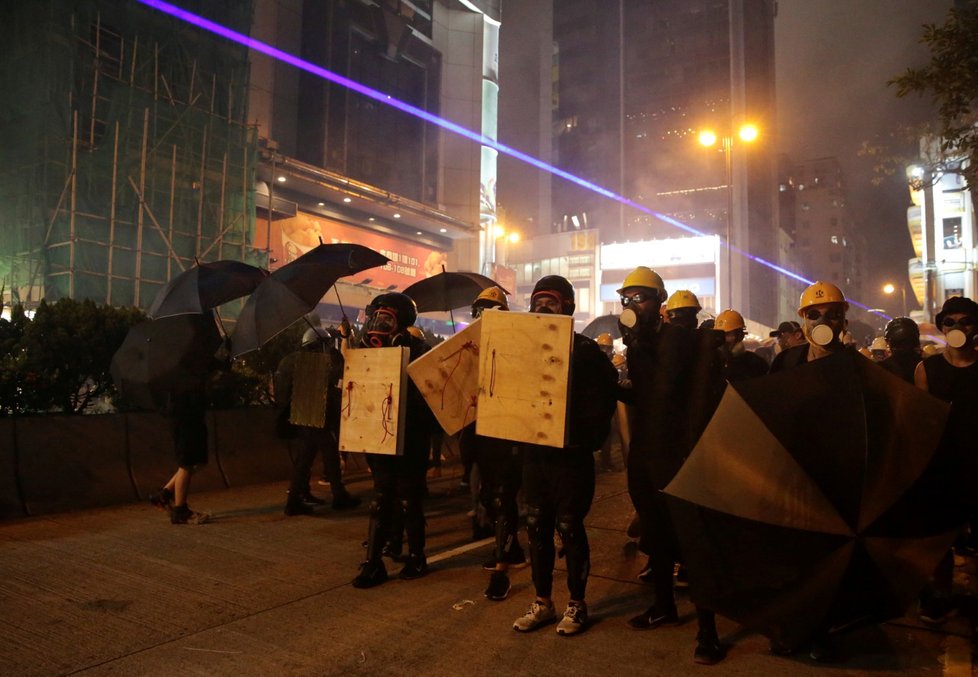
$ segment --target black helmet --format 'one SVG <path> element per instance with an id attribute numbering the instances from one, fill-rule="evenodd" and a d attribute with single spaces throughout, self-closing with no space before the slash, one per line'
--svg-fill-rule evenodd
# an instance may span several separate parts
<path id="1" fill-rule="evenodd" d="M 898 317 L 889 321 L 885 327 L 884 332 L 884 338 L 891 347 L 919 347 L 920 334 L 918 325 L 911 319 L 907 317 Z"/>
<path id="2" fill-rule="evenodd" d="M 575 307 L 575 298 L 574 289 L 570 282 L 564 277 L 557 275 L 549 275 L 543 277 L 535 283 L 531 296 L 531 309 L 532 307 L 532 298 L 543 292 L 548 292 L 557 296 L 561 299 L 563 310 L 563 314 L 573 315 Z"/>
<path id="3" fill-rule="evenodd" d="M 414 301 L 408 296 L 399 292 L 386 292 L 373 298 L 367 308 L 368 314 L 382 307 L 388 308 L 394 311 L 397 318 L 398 325 L 403 329 L 414 324 L 417 318 L 417 307 Z"/>

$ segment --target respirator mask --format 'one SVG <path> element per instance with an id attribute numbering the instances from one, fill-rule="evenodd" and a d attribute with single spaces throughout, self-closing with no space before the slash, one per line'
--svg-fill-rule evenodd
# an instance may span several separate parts
<path id="1" fill-rule="evenodd" d="M 394 345 L 399 337 L 398 333 L 399 327 L 396 313 L 387 307 L 380 307 L 371 313 L 365 321 L 361 342 L 366 347 L 389 347 Z"/>
<path id="2" fill-rule="evenodd" d="M 975 318 L 966 316 L 956 320 L 949 317 L 944 318 L 942 325 L 948 346 L 957 349 L 965 347 L 969 342 L 974 343 L 975 339 L 974 329 L 975 323 Z"/>
<path id="3" fill-rule="evenodd" d="M 805 318 L 812 323 L 808 329 L 808 337 L 813 344 L 821 347 L 825 347 L 839 340 L 844 328 L 845 312 L 839 309 L 832 309 L 822 312 L 816 309 L 811 309 L 805 312 Z"/>

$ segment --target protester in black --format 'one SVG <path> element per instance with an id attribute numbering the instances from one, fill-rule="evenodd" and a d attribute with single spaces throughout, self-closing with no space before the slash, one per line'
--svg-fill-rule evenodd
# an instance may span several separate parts
<path id="1" fill-rule="evenodd" d="M 728 309 L 723 311 L 717 316 L 714 326 L 714 330 L 724 332 L 724 344 L 722 348 L 723 358 L 723 373 L 726 380 L 730 382 L 736 382 L 764 375 L 768 372 L 768 364 L 764 359 L 746 349 L 744 342 L 746 334 L 746 326 L 743 316 L 735 310 Z"/>
<path id="2" fill-rule="evenodd" d="M 376 586 L 389 579 L 382 558 L 383 547 L 390 534 L 396 499 L 400 499 L 408 545 L 408 557 L 398 576 L 403 579 L 415 579 L 427 573 L 427 561 L 425 555 L 425 523 L 422 504 L 425 491 L 427 465 L 432 427 L 437 424 L 429 408 L 414 383 L 409 381 L 407 395 L 405 436 L 402 456 L 366 454 L 374 485 L 374 497 L 370 505 L 370 518 L 367 542 L 367 558 L 353 582 L 354 587 L 365 588 Z M 359 341 L 361 348 L 404 346 L 410 348 L 410 360 L 416 359 L 430 349 L 424 340 L 412 336 L 407 330 L 417 319 L 417 310 L 413 301 L 403 293 L 389 292 L 376 296 L 366 309 L 367 318 Z"/>
<path id="3" fill-rule="evenodd" d="M 943 353 L 927 357 L 917 365 L 914 375 L 914 384 L 937 397 L 952 404 L 939 452 L 950 464 L 945 473 L 949 484 L 961 482 L 967 488 L 960 493 L 974 495 L 970 488 L 978 471 L 978 453 L 975 446 L 975 418 L 978 413 L 978 313 L 978 304 L 966 297 L 952 297 L 946 301 L 936 319 L 936 323 L 946 337 L 947 345 Z M 933 624 L 942 623 L 956 611 L 950 595 L 953 572 L 953 554 L 949 551 L 935 570 L 933 585 L 921 596 L 920 619 Z M 973 500 L 959 508 L 974 517 L 976 506 Z"/>
<path id="4" fill-rule="evenodd" d="M 891 354 L 879 364 L 884 368 L 910 383 L 914 383 L 914 372 L 917 365 L 922 359 L 919 328 L 913 320 L 907 317 L 898 317 L 889 321 L 884 330 L 884 336 Z"/>
<path id="5" fill-rule="evenodd" d="M 326 359 L 326 378 L 327 388 L 323 427 L 301 425 L 296 426 L 301 444 L 293 470 L 284 511 L 287 516 L 312 514 L 312 505 L 324 504 L 324 500 L 312 495 L 310 488 L 311 469 L 317 454 L 322 453 L 327 479 L 331 487 L 332 508 L 339 510 L 357 507 L 361 500 L 349 494 L 343 482 L 338 443 L 341 402 L 340 382 L 342 378 L 343 366 L 343 356 L 333 344 L 334 340 L 324 328 L 311 327 L 303 334 L 300 350 L 284 357 L 277 368 L 274 380 L 276 399 L 287 411 L 290 407 L 297 360 L 301 351 L 322 353 Z"/>
<path id="6" fill-rule="evenodd" d="M 528 632 L 556 619 L 552 593 L 555 558 L 554 531 L 559 534 L 565 553 L 570 600 L 557 629 L 558 634 L 571 635 L 580 632 L 587 624 L 586 586 L 590 568 L 590 549 L 583 523 L 592 503 L 595 484 L 594 453 L 605 439 L 616 403 L 617 372 L 593 340 L 575 333 L 572 356 L 568 444 L 562 449 L 527 444 L 524 449 L 523 482 L 532 573 L 536 596 L 527 613 L 514 622 L 514 630 Z M 540 279 L 535 285 L 531 298 L 531 312 L 573 315 L 575 304 L 573 287 L 564 277 L 551 275 Z"/>
<path id="7" fill-rule="evenodd" d="M 690 452 L 694 434 L 715 405 L 720 386 L 709 372 L 716 369 L 709 358 L 716 355 L 719 341 L 711 341 L 717 332 L 707 329 L 700 334 L 676 322 L 661 323 L 658 309 L 666 293 L 661 277 L 648 267 L 639 267 L 627 276 L 619 292 L 624 309 L 619 321 L 625 343 L 631 389 L 622 389 L 619 396 L 634 407 L 631 445 L 628 460 L 628 490 L 639 516 L 641 549 L 649 555 L 649 579 L 653 588 L 653 604 L 644 612 L 629 620 L 630 628 L 645 630 L 679 622 L 673 591 L 673 570 L 681 555 L 669 510 L 662 490 L 676 474 Z M 698 631 L 694 660 L 707 665 L 723 659 L 713 612 L 697 607 Z M 701 340 L 706 347 L 707 358 L 698 364 L 697 357 Z"/>

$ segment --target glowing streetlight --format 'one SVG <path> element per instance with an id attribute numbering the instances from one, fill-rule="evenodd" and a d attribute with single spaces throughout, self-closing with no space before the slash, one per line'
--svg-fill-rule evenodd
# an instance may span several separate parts
<path id="1" fill-rule="evenodd" d="M 902 314 L 905 318 L 907 315 L 906 292 L 905 286 L 901 284 L 900 288 L 902 300 Z M 893 283 L 887 282 L 889 283 L 884 284 L 882 288 L 883 293 L 889 296 L 890 295 L 894 294 L 897 288 Z"/>
<path id="2" fill-rule="evenodd" d="M 512 231 L 506 236 L 509 243 L 516 244 L 520 242 L 521 238 L 520 233 L 516 231 Z"/>
<path id="3" fill-rule="evenodd" d="M 726 246 L 726 265 L 727 273 L 726 294 L 727 300 L 722 302 L 726 306 L 735 306 L 738 301 L 733 298 L 733 274 L 732 269 L 733 263 L 731 247 L 731 233 L 733 226 L 733 171 L 732 152 L 734 141 L 734 131 L 730 130 L 721 136 L 711 129 L 702 129 L 698 135 L 698 142 L 705 147 L 712 147 L 720 141 L 724 160 L 727 191 L 726 230 L 725 236 Z M 737 138 L 744 143 L 753 143 L 759 136 L 759 130 L 756 125 L 748 123 L 740 126 L 736 131 Z"/>

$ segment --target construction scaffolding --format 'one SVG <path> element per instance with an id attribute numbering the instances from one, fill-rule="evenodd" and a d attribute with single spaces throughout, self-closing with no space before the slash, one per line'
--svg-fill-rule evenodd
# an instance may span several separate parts
<path id="1" fill-rule="evenodd" d="M 267 252 L 254 242 L 257 131 L 247 124 L 248 51 L 127 0 L 35 0 L 25 3 L 6 3 L 0 14 L 6 41 L 0 48 L 0 82 L 6 103 L 0 115 L 0 278 L 5 300 L 33 305 L 41 299 L 76 298 L 120 306 L 148 307 L 159 288 L 175 275 L 199 261 L 231 258 L 267 267 Z M 203 3 L 208 17 L 247 34 L 252 17 L 251 3 L 245 0 L 212 0 L 188 3 L 191 10 Z"/>

